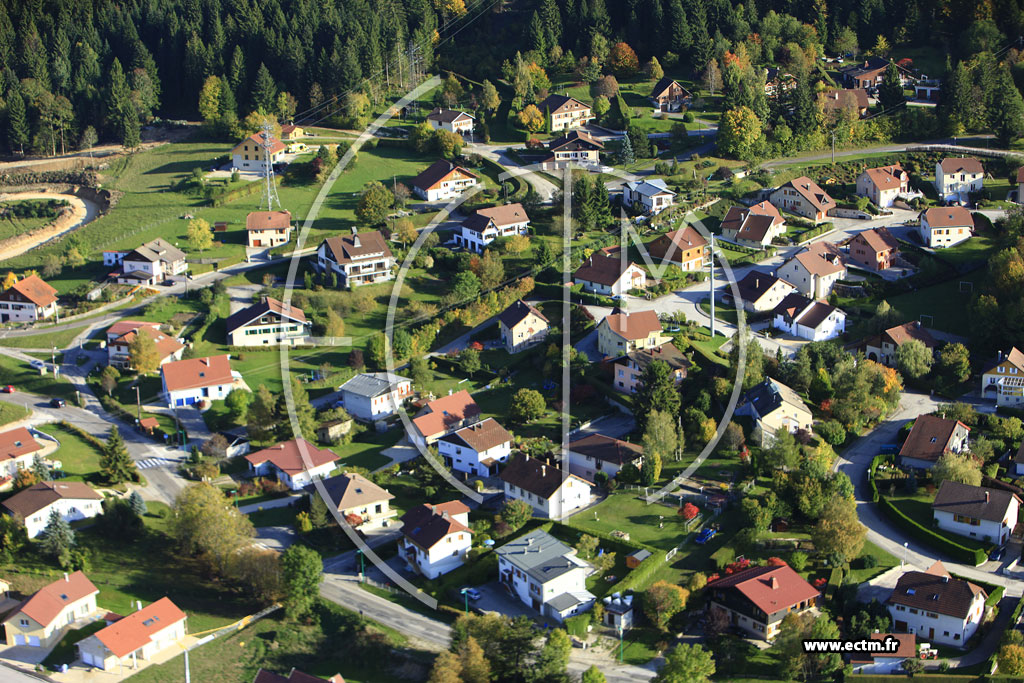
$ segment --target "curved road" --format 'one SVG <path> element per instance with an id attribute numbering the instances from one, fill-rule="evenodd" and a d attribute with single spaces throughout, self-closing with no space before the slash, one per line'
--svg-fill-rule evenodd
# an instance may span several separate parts
<path id="1" fill-rule="evenodd" d="M 0 201 L 45 200 L 53 199 L 67 201 L 71 206 L 71 216 L 61 215 L 51 224 L 38 230 L 11 238 L 6 245 L 0 247 L 0 261 L 18 256 L 40 245 L 74 230 L 94 220 L 99 212 L 99 207 L 93 202 L 73 195 L 42 192 L 21 192 L 23 193 L 0 194 Z"/>

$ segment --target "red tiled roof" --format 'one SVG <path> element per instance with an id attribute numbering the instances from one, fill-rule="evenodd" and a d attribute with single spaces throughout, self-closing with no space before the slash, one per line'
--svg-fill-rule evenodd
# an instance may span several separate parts
<path id="1" fill-rule="evenodd" d="M 262 149 L 264 142 L 261 131 L 251 135 L 236 145 L 236 146 L 232 151 L 233 153 L 246 143 L 253 143 L 258 149 Z M 270 150 L 272 155 L 285 150 L 286 146 L 283 142 L 276 138 L 273 138 Z"/>
<path id="2" fill-rule="evenodd" d="M 983 173 L 983 168 L 982 164 L 978 159 L 969 157 L 961 158 L 945 158 L 939 163 L 943 174 L 965 173 L 972 174 Z"/>
<path id="3" fill-rule="evenodd" d="M 230 384 L 234 382 L 232 374 L 228 355 L 215 356 L 189 359 L 171 362 L 161 366 L 162 375 L 168 391 L 177 391 L 188 389 Z"/>
<path id="4" fill-rule="evenodd" d="M 268 462 L 289 475 L 294 475 L 306 470 L 303 458 L 303 453 L 307 454 L 310 461 L 310 467 L 315 468 L 339 460 L 338 456 L 330 450 L 317 448 L 304 439 L 292 439 L 247 455 L 244 458 L 255 467 Z M 300 451 L 299 440 L 303 446 Z"/>
<path id="5" fill-rule="evenodd" d="M 122 658 L 150 643 L 155 634 L 186 619 L 186 616 L 169 598 L 165 597 L 123 618 L 96 632 L 95 636 L 115 657 Z"/>
<path id="6" fill-rule="evenodd" d="M 802 176 L 786 183 L 783 187 L 790 186 L 795 190 L 818 211 L 826 212 L 835 207 L 835 202 L 818 184 L 806 176 Z"/>
<path id="7" fill-rule="evenodd" d="M 819 591 L 800 576 L 797 572 L 787 565 L 754 567 L 729 575 L 707 584 L 710 589 L 735 589 L 766 614 L 770 615 L 789 608 L 819 596 Z"/>
<path id="8" fill-rule="evenodd" d="M 15 429 L 0 433 L 0 459 L 4 460 L 8 459 L 12 459 L 39 451 L 42 447 L 25 427 L 20 427 Z"/>
<path id="9" fill-rule="evenodd" d="M 888 229 L 881 227 L 879 228 L 872 228 L 859 233 L 852 239 L 859 240 L 876 253 L 888 251 L 894 249 L 898 249 L 898 242 Z"/>
<path id="10" fill-rule="evenodd" d="M 608 315 L 605 319 L 609 328 L 618 335 L 628 340 L 634 340 L 646 338 L 653 332 L 662 332 L 662 327 L 655 311 L 648 310 L 630 313 L 619 312 Z"/>
<path id="11" fill-rule="evenodd" d="M 447 396 L 442 397 L 428 403 L 419 416 L 412 419 L 413 423 L 423 436 L 427 437 L 443 433 L 453 425 L 467 418 L 479 415 L 481 410 L 465 389 Z"/>
<path id="12" fill-rule="evenodd" d="M 44 307 L 56 301 L 56 290 L 36 275 L 32 275 L 18 281 L 11 286 L 5 293 L 13 291 L 18 293 L 27 300 L 37 306 Z"/>
<path id="13" fill-rule="evenodd" d="M 864 172 L 879 191 L 894 189 L 900 187 L 908 180 L 908 174 L 902 168 L 900 164 L 895 164 L 886 166 L 866 169 Z"/>
<path id="14" fill-rule="evenodd" d="M 110 342 L 111 345 L 130 345 L 140 333 L 149 336 L 154 342 L 161 360 L 170 356 L 185 347 L 178 340 L 160 331 L 158 324 L 143 323 L 137 328 L 126 332 Z"/>
<path id="15" fill-rule="evenodd" d="M 474 179 L 479 177 L 464 168 L 445 160 L 437 160 L 426 169 L 419 174 L 411 181 L 413 186 L 426 190 L 432 189 L 452 174 L 459 173 Z"/>
<path id="16" fill-rule="evenodd" d="M 919 460 L 937 461 L 947 449 L 957 425 L 970 429 L 959 420 L 947 419 L 934 415 L 925 414 L 918 417 L 900 451 L 899 455 Z"/>
<path id="17" fill-rule="evenodd" d="M 924 211 L 921 215 L 922 219 L 926 220 L 930 228 L 968 227 L 974 228 L 974 221 L 971 213 L 967 208 L 959 206 L 951 206 L 949 207 L 932 207 Z"/>
<path id="18" fill-rule="evenodd" d="M 52 623 L 67 606 L 99 591 L 81 571 L 76 571 L 40 589 L 21 604 L 7 621 L 16 618 L 18 613 L 22 613 L 41 625 L 46 626 Z"/>
<path id="19" fill-rule="evenodd" d="M 251 212 L 247 215 L 246 222 L 246 231 L 278 229 L 290 228 L 291 222 L 291 215 L 289 211 L 260 211 L 258 212 Z"/>

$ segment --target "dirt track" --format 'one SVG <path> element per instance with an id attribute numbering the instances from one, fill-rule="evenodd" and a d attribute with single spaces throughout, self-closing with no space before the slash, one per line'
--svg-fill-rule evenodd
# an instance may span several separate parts
<path id="1" fill-rule="evenodd" d="M 42 192 L 25 192 L 23 193 L 0 193 L 0 201 L 9 201 L 43 199 L 61 199 L 71 203 L 71 209 L 63 213 L 52 223 L 29 233 L 15 236 L 0 243 L 0 262 L 20 255 L 35 247 L 75 229 L 93 220 L 99 214 L 99 207 L 94 203 L 73 195 Z"/>

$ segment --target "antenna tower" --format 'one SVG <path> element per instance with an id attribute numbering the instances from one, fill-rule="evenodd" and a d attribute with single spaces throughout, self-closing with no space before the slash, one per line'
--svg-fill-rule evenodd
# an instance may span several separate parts
<path id="1" fill-rule="evenodd" d="M 265 203 L 267 211 L 272 211 L 275 207 L 280 209 L 281 205 L 277 193 L 271 151 L 276 141 L 273 136 L 272 127 L 268 121 L 264 120 L 260 134 L 261 142 L 264 152 L 265 176 L 266 183 L 260 205 L 261 211 Z"/>

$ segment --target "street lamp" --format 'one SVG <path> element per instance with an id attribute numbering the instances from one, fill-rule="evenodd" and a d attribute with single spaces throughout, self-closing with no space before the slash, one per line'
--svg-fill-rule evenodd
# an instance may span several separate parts
<path id="1" fill-rule="evenodd" d="M 623 662 L 623 654 L 624 656 L 623 647 L 623 635 L 624 631 L 620 616 L 620 621 L 617 626 L 617 629 L 620 640 L 620 663 Z"/>
<path id="2" fill-rule="evenodd" d="M 465 613 L 468 617 L 468 601 L 469 599 L 468 588 L 463 587 L 459 592 L 464 596 L 465 602 Z"/>
<path id="3" fill-rule="evenodd" d="M 904 566 L 907 562 L 907 557 L 909 542 L 904 542 L 904 555 L 903 562 L 900 567 Z"/>
<path id="4" fill-rule="evenodd" d="M 360 560 L 360 583 L 362 583 L 364 578 L 364 557 L 362 549 L 357 549 L 356 552 Z"/>

